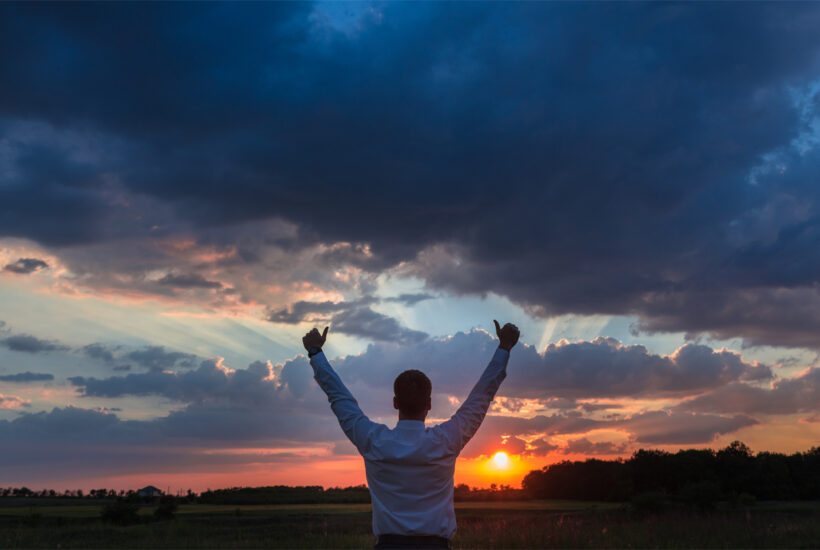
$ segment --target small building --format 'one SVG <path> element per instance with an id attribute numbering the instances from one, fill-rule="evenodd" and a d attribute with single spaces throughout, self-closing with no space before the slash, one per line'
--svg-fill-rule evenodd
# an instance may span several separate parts
<path id="1" fill-rule="evenodd" d="M 142 498 L 152 498 L 161 497 L 163 493 L 161 490 L 153 486 L 150 485 L 145 487 L 138 490 L 138 495 Z"/>

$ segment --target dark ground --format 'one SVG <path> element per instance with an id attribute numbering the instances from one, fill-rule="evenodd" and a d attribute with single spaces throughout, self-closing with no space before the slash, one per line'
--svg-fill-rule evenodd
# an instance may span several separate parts
<path id="1" fill-rule="evenodd" d="M 820 543 L 820 503 L 760 503 L 748 508 L 721 507 L 707 513 L 682 510 L 669 510 L 657 513 L 635 512 L 628 507 L 610 503 L 528 502 L 470 503 L 457 507 L 459 530 L 452 544 L 453 549 L 464 548 L 816 548 Z M 199 505 L 181 506 L 173 520 L 156 521 L 151 506 L 141 508 L 138 523 L 127 525 L 106 523 L 99 519 L 100 506 L 32 506 L 0 507 L 0 548 L 365 548 L 373 546 L 369 505 L 242 506 L 238 507 Z"/>

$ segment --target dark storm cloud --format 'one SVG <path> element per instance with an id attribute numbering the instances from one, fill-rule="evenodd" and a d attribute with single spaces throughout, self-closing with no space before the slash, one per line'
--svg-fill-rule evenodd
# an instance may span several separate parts
<path id="1" fill-rule="evenodd" d="M 70 348 L 54 341 L 40 339 L 34 336 L 25 334 L 19 334 L 0 339 L 0 345 L 1 345 L 13 351 L 28 353 L 45 353 L 55 351 L 68 351 Z"/>
<path id="2" fill-rule="evenodd" d="M 29 274 L 34 273 L 42 269 L 48 268 L 47 262 L 34 258 L 19 258 L 16 262 L 8 264 L 2 270 L 22 274 Z"/>
<path id="3" fill-rule="evenodd" d="M 819 349 L 820 345 L 817 335 L 820 331 L 820 292 L 815 288 L 787 288 L 721 289 L 700 289 L 687 292 L 647 293 L 643 309 L 645 316 L 636 327 L 641 331 L 652 333 L 685 329 L 691 333 L 686 336 L 691 336 L 699 331 L 704 331 L 716 338 L 725 339 L 742 336 L 749 345 L 775 345 Z"/>
<path id="4" fill-rule="evenodd" d="M 16 52 L 0 61 L 0 100 L 8 153 L 2 158 L 10 179 L 0 187 L 0 234 L 28 237 L 50 244 L 72 244 L 190 225 L 200 231 L 237 222 L 281 217 L 300 224 L 299 243 L 338 241 L 370 244 L 353 264 L 375 272 L 405 259 L 407 272 L 424 278 L 430 286 L 465 293 L 497 292 L 541 314 L 596 313 L 639 315 L 646 330 L 711 332 L 722 337 L 742 336 L 753 343 L 815 347 L 820 308 L 804 309 L 806 323 L 795 332 L 779 328 L 801 293 L 817 304 L 818 150 L 794 151 L 789 146 L 817 115 L 809 84 L 820 70 L 820 8 L 814 4 L 718 4 L 391 3 L 362 10 L 355 25 L 343 26 L 319 6 L 306 3 L 202 4 L 4 4 L 0 5 L 0 50 Z M 160 210 L 111 203 L 113 181 L 131 196 L 148 197 L 170 209 L 158 223 L 146 221 Z M 786 171 L 764 166 L 773 151 Z M 43 125 L 34 135 L 20 120 Z M 729 302 L 737 310 L 730 319 L 722 308 Z"/>
<path id="5" fill-rule="evenodd" d="M 8 375 L 0 375 L 0 381 L 7 382 L 24 383 L 42 381 L 49 381 L 54 379 L 53 374 L 43 373 L 35 373 L 29 371 Z"/>

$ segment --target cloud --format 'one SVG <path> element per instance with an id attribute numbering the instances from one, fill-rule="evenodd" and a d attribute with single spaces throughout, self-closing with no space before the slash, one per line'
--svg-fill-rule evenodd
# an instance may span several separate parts
<path id="1" fill-rule="evenodd" d="M 25 372 L 7 375 L 0 375 L 0 381 L 7 382 L 23 383 L 41 381 L 49 381 L 54 379 L 53 374 L 43 373 L 35 373 L 28 371 Z"/>
<path id="2" fill-rule="evenodd" d="M 494 452 L 506 441 L 515 447 L 521 441 L 607 428 L 627 431 L 639 442 L 661 444 L 709 442 L 716 436 L 758 423 L 750 414 L 778 411 L 767 407 L 736 410 L 728 406 L 715 412 L 698 403 L 712 392 L 733 389 L 772 376 L 766 365 L 746 363 L 738 353 L 688 343 L 669 356 L 653 355 L 641 346 L 626 346 L 613 339 L 600 338 L 591 342 L 561 343 L 548 346 L 542 354 L 527 346 L 516 348 L 511 359 L 507 378 L 499 391 L 500 415 L 492 413 L 464 451 L 466 458 Z M 204 361 L 196 368 L 175 373 L 171 368 L 188 365 L 195 356 L 168 351 L 157 345 L 123 354 L 149 371 L 105 378 L 73 376 L 68 379 L 84 397 L 114 398 L 155 395 L 183 403 L 186 407 L 168 417 L 164 427 L 188 425 L 195 418 L 223 426 L 214 437 L 257 437 L 277 436 L 268 427 L 254 424 L 231 427 L 233 422 L 242 423 L 243 415 L 289 415 L 293 419 L 328 415 L 326 399 L 316 385 L 306 358 L 300 355 L 279 365 L 258 361 L 241 370 L 227 367 L 221 359 Z M 421 367 L 432 375 L 435 407 L 432 416 L 445 419 L 457 408 L 452 396 L 462 400 L 493 354 L 498 341 L 482 330 L 404 344 L 371 344 L 364 353 L 331 360 L 341 377 L 359 399 L 364 411 L 375 418 L 391 419 L 395 413 L 388 405 L 393 378 L 404 369 Z M 701 392 L 701 398 L 685 400 L 670 412 L 655 411 L 594 417 L 598 409 L 622 409 L 619 403 L 583 403 L 577 399 L 633 397 L 654 398 L 684 397 Z M 805 395 L 805 403 L 814 402 L 802 387 L 814 378 L 812 370 L 799 378 L 775 381 L 773 387 L 790 388 L 793 403 L 795 394 Z M 120 359 L 106 345 L 94 344 L 81 349 L 109 363 Z M 562 410 L 557 414 L 522 417 L 519 413 L 534 408 Z M 548 442 L 531 444 L 528 452 L 536 454 L 554 451 Z M 616 448 L 601 445 L 589 448 L 604 453 Z M 322 433 L 336 439 L 340 434 L 323 428 Z M 314 442 L 316 434 L 304 436 Z M 727 417 L 713 412 L 735 414 Z"/>
<path id="3" fill-rule="evenodd" d="M 366 286 L 372 276 L 391 268 L 422 278 L 430 288 L 462 294 L 501 294 L 541 315 L 601 313 L 638 316 L 646 330 L 710 333 L 760 344 L 815 347 L 817 327 L 817 187 L 813 184 L 820 158 L 809 134 L 817 114 L 813 90 L 820 39 L 814 30 L 820 11 L 815 4 L 771 5 L 586 4 L 463 5 L 454 19 L 447 4 L 385 4 L 350 27 L 322 14 L 322 5 L 273 3 L 235 7 L 142 5 L 135 12 L 117 4 L 90 4 L 77 10 L 10 4 L 0 6 L 0 48 L 20 53 L 0 69 L 0 81 L 16 83 L 0 92 L 6 185 L 0 192 L 0 235 L 27 238 L 61 250 L 61 259 L 88 278 L 76 279 L 96 290 L 173 294 L 173 286 L 151 283 L 146 274 L 155 268 L 231 285 L 236 294 L 198 298 L 216 308 L 242 308 L 253 302 L 274 311 L 294 301 L 341 298 L 299 296 L 288 284 L 309 281 L 327 292 Z M 153 244 L 185 236 L 220 250 L 206 262 L 159 260 Z M 84 266 L 81 260 L 126 241 L 140 252 L 129 260 L 124 250 Z M 338 274 L 305 250 L 339 243 L 323 260 L 352 268 Z M 41 75 L 58 82 L 69 101 L 54 102 Z M 794 331 L 782 329 L 794 304 L 805 322 Z M 130 29 L 139 39 L 127 41 L 111 34 L 111 28 Z M 146 88 L 145 74 L 170 85 Z M 240 266 L 252 266 L 251 280 L 243 282 Z M 64 71 L 66 51 L 80 60 Z M 261 282 L 282 268 L 275 284 Z M 207 272 L 204 262 L 226 273 Z M 149 41 L 161 57 L 144 49 Z"/>
<path id="4" fill-rule="evenodd" d="M 733 383 L 685 401 L 679 405 L 679 410 L 694 411 L 702 411 L 726 413 L 761 414 L 789 414 L 820 411 L 820 368 L 813 367 L 792 378 L 782 378 L 774 381 L 769 388 L 763 388 L 740 382 Z"/>
<path id="5" fill-rule="evenodd" d="M 108 348 L 104 345 L 99 343 L 95 343 L 84 346 L 81 350 L 83 354 L 92 359 L 99 360 L 106 363 L 112 363 L 115 359 L 113 350 Z"/>
<path id="6" fill-rule="evenodd" d="M 99 451 L 104 456 L 111 453 L 120 454 L 139 447 L 157 450 L 165 448 L 190 449 L 201 449 L 203 444 L 264 442 L 283 447 L 298 447 L 306 443 L 327 444 L 344 437 L 337 424 L 328 423 L 325 415 L 317 416 L 306 413 L 301 416 L 299 423 L 295 423 L 285 414 L 272 414 L 276 409 L 245 408 L 226 403 L 192 404 L 192 405 L 159 418 L 148 420 L 123 420 L 115 414 L 98 409 L 88 409 L 71 406 L 54 408 L 50 411 L 24 413 L 11 420 L 0 420 L 0 436 L 4 440 L 41 448 L 45 443 L 73 449 L 85 447 L 87 456 Z M 8 464 L 14 464 L 11 456 L 1 456 L 0 460 Z M 137 465 L 127 460 L 122 469 L 127 472 L 127 464 Z M 96 464 L 104 461 L 94 458 Z"/>
<path id="7" fill-rule="evenodd" d="M 526 448 L 526 442 L 519 438 L 515 437 L 510 437 L 506 439 L 505 438 L 503 447 L 504 451 L 510 454 L 521 454 L 525 452 Z"/>
<path id="8" fill-rule="evenodd" d="M 634 415 L 630 418 L 616 423 L 634 434 L 637 443 L 660 444 L 693 444 L 710 442 L 719 435 L 730 433 L 744 427 L 755 425 L 759 423 L 756 419 L 743 415 L 728 417 L 717 415 L 659 411 L 652 411 Z"/>
<path id="9" fill-rule="evenodd" d="M 217 289 L 223 288 L 222 282 L 214 281 L 210 281 L 206 279 L 201 275 L 194 273 L 186 273 L 184 274 L 169 274 L 156 281 L 161 285 L 171 286 L 177 288 L 194 288 Z"/>
<path id="10" fill-rule="evenodd" d="M 144 369 L 157 372 L 169 370 L 176 368 L 193 368 L 200 362 L 200 358 L 193 354 L 176 351 L 169 351 L 163 346 L 146 346 L 125 352 L 124 346 L 118 345 L 110 345 L 99 343 L 93 343 L 82 347 L 77 350 L 87 357 L 109 365 L 119 362 L 132 362 Z M 114 367 L 114 370 L 125 371 L 132 369 L 131 364 L 122 364 Z"/>
<path id="11" fill-rule="evenodd" d="M 45 261 L 34 258 L 19 258 L 16 262 L 8 264 L 2 270 L 20 274 L 28 274 L 35 273 L 42 269 L 47 269 L 49 266 Z"/>
<path id="12" fill-rule="evenodd" d="M 418 342 L 427 338 L 427 333 L 403 327 L 396 319 L 374 311 L 368 307 L 359 307 L 341 311 L 332 317 L 331 322 L 334 329 L 339 332 L 374 340 L 387 342 L 408 343 Z"/>
<path id="13" fill-rule="evenodd" d="M 726 350 L 714 350 L 704 345 L 686 344 L 669 356 L 652 354 L 642 345 L 625 345 L 612 338 L 597 338 L 593 341 L 563 342 L 549 345 L 542 354 L 528 346 L 519 346 L 512 352 L 507 376 L 500 393 L 507 397 L 547 399 L 552 398 L 591 398 L 684 396 L 744 379 L 767 379 L 772 377 L 770 368 L 762 364 L 745 362 L 740 354 Z M 459 333 L 444 339 L 430 339 L 397 347 L 378 344 L 370 346 L 365 353 L 336 362 L 340 371 L 355 380 L 367 380 L 374 384 L 388 384 L 400 372 L 409 368 L 420 368 L 430 374 L 434 390 L 452 394 L 464 391 L 468 383 L 478 377 L 497 346 L 497 340 L 484 331 L 476 330 L 469 333 Z"/>
<path id="14" fill-rule="evenodd" d="M 26 400 L 16 396 L 7 396 L 0 394 L 0 409 L 13 410 L 31 406 L 30 400 Z"/>
<path id="15" fill-rule="evenodd" d="M 372 296 L 366 296 L 359 299 L 346 302 L 315 302 L 299 301 L 286 308 L 268 314 L 268 320 L 272 322 L 295 324 L 306 322 L 329 324 L 333 331 L 373 340 L 400 343 L 418 342 L 429 336 L 423 332 L 404 327 L 394 318 L 377 312 L 367 306 L 380 301 Z M 403 295 L 395 300 L 410 304 L 422 300 L 418 295 Z"/>
<path id="16" fill-rule="evenodd" d="M 0 465 L 6 478 L 22 481 L 33 479 L 64 481 L 71 479 L 104 475 L 133 475 L 143 473 L 176 473 L 188 475 L 194 472 L 212 473 L 219 470 L 238 471 L 269 463 L 271 469 L 288 464 L 303 464 L 313 459 L 305 454 L 305 447 L 312 449 L 312 456 L 321 459 L 332 445 L 338 428 L 321 417 L 304 416 L 299 424 L 292 422 L 286 414 L 272 415 L 270 410 L 258 411 L 213 404 L 209 407 L 190 407 L 155 420 L 124 420 L 111 412 L 69 406 L 41 412 L 23 412 L 12 420 L 0 420 L 0 440 L 13 443 L 0 456 Z M 241 450 L 243 445 L 266 449 L 265 452 Z M 309 440 L 311 434 L 318 434 L 319 440 Z M 212 452 L 224 447 L 227 452 Z"/>
<path id="17" fill-rule="evenodd" d="M 599 337 L 590 342 L 564 342 L 549 345 L 541 356 L 533 356 L 534 350 L 527 347 L 525 353 L 533 364 L 522 370 L 521 379 L 517 380 L 521 394 L 528 396 L 526 388 L 533 392 L 549 390 L 563 396 L 586 397 L 601 397 L 684 394 L 721 385 L 740 378 L 772 378 L 769 366 L 745 363 L 739 354 L 727 350 L 717 351 L 702 345 L 686 344 L 668 356 L 652 354 L 642 345 L 624 345 L 615 339 Z"/>
<path id="18" fill-rule="evenodd" d="M 121 360 L 125 360 L 132 361 L 144 368 L 154 371 L 161 371 L 171 369 L 175 367 L 191 368 L 195 366 L 197 359 L 196 355 L 180 352 L 166 351 L 164 346 L 148 346 L 144 348 L 128 352 L 120 357 Z"/>
<path id="19" fill-rule="evenodd" d="M 551 443 L 548 439 L 541 438 L 530 442 L 528 453 L 534 456 L 543 456 L 559 450 L 561 446 Z"/>
<path id="20" fill-rule="evenodd" d="M 54 341 L 43 340 L 33 336 L 25 334 L 9 336 L 0 341 L 1 345 L 13 351 L 28 353 L 46 353 L 54 351 L 68 351 L 70 348 Z"/>
<path id="21" fill-rule="evenodd" d="M 760 423 L 755 419 L 747 415 L 724 416 L 719 415 L 657 410 L 638 413 L 630 416 L 602 420 L 589 418 L 575 412 L 547 416 L 539 415 L 529 418 L 498 416 L 487 416 L 481 428 L 465 448 L 462 455 L 466 457 L 488 456 L 505 448 L 504 441 L 512 441 L 513 448 L 520 448 L 520 443 L 515 439 L 531 441 L 521 453 L 534 456 L 542 456 L 553 453 L 574 454 L 622 454 L 627 452 L 633 442 L 656 445 L 709 443 L 718 436 Z M 586 437 L 571 437 L 564 446 L 552 442 L 551 437 L 586 433 L 592 430 L 617 430 L 629 434 L 630 440 L 626 442 L 592 442 Z"/>
<path id="22" fill-rule="evenodd" d="M 122 420 L 109 411 L 65 407 L 46 412 L 25 413 L 10 421 L 0 421 L 0 439 L 17 443 L 14 453 L 0 458 L 0 464 L 19 472 L 45 462 L 35 457 L 48 455 L 48 446 L 61 445 L 70 471 L 78 472 L 95 463 L 105 471 L 135 471 L 150 467 L 164 469 L 174 462 L 163 449 L 174 448 L 197 468 L 212 463 L 195 452 L 204 445 L 245 446 L 267 445 L 294 448 L 325 445 L 337 455 L 349 449 L 323 395 L 314 381 L 306 357 L 298 356 L 279 365 L 257 360 L 243 369 L 229 368 L 222 360 L 204 361 L 196 369 L 179 372 L 158 369 L 101 379 L 79 376 L 69 378 L 82 397 L 111 398 L 155 395 L 181 402 L 183 406 L 162 417 L 146 420 Z M 633 442 L 660 444 L 711 442 L 715 437 L 758 422 L 746 415 L 722 416 L 717 414 L 655 411 L 601 418 L 588 417 L 575 399 L 552 394 L 544 399 L 551 406 L 573 408 L 564 412 L 523 417 L 508 414 L 487 416 L 480 430 L 465 447 L 461 456 L 474 458 L 501 450 L 538 456 L 552 452 L 598 454 L 618 454 L 626 448 L 622 443 L 590 443 L 585 434 L 595 430 L 609 429 L 627 433 Z M 370 345 L 364 354 L 331 361 L 370 417 L 392 423 L 395 412 L 388 407 L 393 370 L 435 356 L 440 362 L 426 365 L 431 373 L 442 370 L 442 384 L 434 376 L 435 416 L 445 418 L 455 410 L 450 395 L 464 396 L 482 369 L 461 354 L 470 348 L 486 362 L 497 342 L 482 330 L 438 340 L 429 339 L 413 345 Z M 748 365 L 736 356 L 721 357 L 696 347 L 676 354 L 679 368 L 696 368 L 689 363 L 710 363 L 701 368 L 708 380 L 725 380 L 711 373 L 718 366 L 737 380 Z M 530 368 L 524 362 L 511 364 L 511 373 L 500 392 L 505 396 L 514 371 Z M 125 457 L 123 449 L 157 450 L 153 458 L 147 459 L 141 454 Z M 569 436 L 567 445 L 560 447 L 550 441 L 553 436 Z M 18 400 L 9 402 L 18 408 L 26 405 Z M 618 349 L 611 341 L 604 345 Z M 674 369 L 669 380 L 676 381 Z"/>
<path id="23" fill-rule="evenodd" d="M 593 442 L 586 438 L 580 438 L 568 440 L 566 447 L 562 448 L 562 452 L 566 454 L 599 455 L 612 455 L 623 454 L 627 452 L 629 447 L 627 442 L 616 443 L 611 441 L 603 441 Z"/>
<path id="24" fill-rule="evenodd" d="M 145 373 L 129 374 L 123 377 L 111 377 L 103 379 L 89 378 L 78 376 L 69 378 L 70 382 L 81 389 L 84 396 L 110 397 L 158 395 L 187 403 L 215 402 L 223 401 L 247 405 L 262 405 L 275 398 L 279 388 L 274 376 L 273 366 L 269 363 L 257 362 L 253 363 L 246 369 L 227 369 L 220 360 L 215 361 L 204 361 L 199 368 L 181 373 L 156 370 Z"/>
<path id="25" fill-rule="evenodd" d="M 298 324 L 315 318 L 322 319 L 331 319 L 333 314 L 351 309 L 363 307 L 378 302 L 375 297 L 370 296 L 356 300 L 345 302 L 333 302 L 329 301 L 319 302 L 299 301 L 292 304 L 288 307 L 277 311 L 271 312 L 268 317 L 269 321 L 273 322 L 291 324 Z"/>
<path id="26" fill-rule="evenodd" d="M 820 292 L 815 288 L 782 288 L 747 288 L 743 289 L 723 288 L 700 289 L 674 293 L 650 293 L 645 296 L 645 318 L 636 325 L 641 332 L 652 333 L 685 330 L 690 332 L 689 337 L 704 331 L 716 339 L 728 339 L 740 336 L 751 345 L 774 345 L 817 349 L 818 345 L 814 336 L 820 328 Z"/>

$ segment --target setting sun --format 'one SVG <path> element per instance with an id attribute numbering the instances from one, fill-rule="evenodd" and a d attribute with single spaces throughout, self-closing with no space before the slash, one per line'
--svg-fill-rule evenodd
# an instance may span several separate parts
<path id="1" fill-rule="evenodd" d="M 493 456 L 492 460 L 495 467 L 501 469 L 507 469 L 510 465 L 510 461 L 508 455 L 504 452 L 498 452 Z"/>

